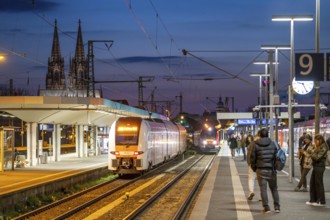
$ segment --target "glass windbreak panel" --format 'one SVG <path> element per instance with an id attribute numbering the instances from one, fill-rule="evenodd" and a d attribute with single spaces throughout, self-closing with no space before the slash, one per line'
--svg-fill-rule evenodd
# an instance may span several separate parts
<path id="1" fill-rule="evenodd" d="M 14 130 L 9 128 L 4 128 L 6 129 L 1 130 L 1 153 L 0 151 L 1 157 L 1 171 L 3 171 L 3 169 L 10 168 L 13 170 L 14 170 L 15 157 L 16 155 L 17 150 L 15 149 L 14 134 Z"/>

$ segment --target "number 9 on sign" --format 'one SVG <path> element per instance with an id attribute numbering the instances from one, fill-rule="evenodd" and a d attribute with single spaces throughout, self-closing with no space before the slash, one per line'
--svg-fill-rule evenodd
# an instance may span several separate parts
<path id="1" fill-rule="evenodd" d="M 303 70 L 300 71 L 300 74 L 305 76 L 310 74 L 313 68 L 313 59 L 311 55 L 309 54 L 304 54 L 299 57 L 299 64 L 300 66 Z"/>
<path id="2" fill-rule="evenodd" d="M 320 53 L 296 53 L 295 58 L 295 76 L 297 81 L 323 81 L 324 79 L 324 54 Z"/>

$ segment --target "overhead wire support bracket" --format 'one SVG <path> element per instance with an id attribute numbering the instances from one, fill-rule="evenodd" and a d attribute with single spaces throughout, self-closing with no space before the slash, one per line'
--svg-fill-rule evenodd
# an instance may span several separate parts
<path id="1" fill-rule="evenodd" d="M 87 65 L 88 73 L 88 78 L 87 93 L 87 97 L 95 97 L 95 82 L 94 65 L 94 51 L 93 44 L 96 43 L 102 42 L 105 43 L 106 46 L 109 51 L 110 48 L 113 44 L 113 40 L 89 40 L 88 43 L 88 52 L 87 57 L 88 61 Z M 110 43 L 109 45 L 106 43 Z"/>

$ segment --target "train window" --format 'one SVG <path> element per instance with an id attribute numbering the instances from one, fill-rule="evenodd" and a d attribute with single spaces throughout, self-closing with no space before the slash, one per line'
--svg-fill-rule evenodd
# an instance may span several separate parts
<path id="1" fill-rule="evenodd" d="M 214 131 L 204 131 L 204 129 L 201 133 L 201 137 L 204 138 L 215 138 L 216 136 L 216 132 Z"/>
<path id="2" fill-rule="evenodd" d="M 127 133 L 123 134 L 117 133 L 116 138 L 116 145 L 137 145 L 138 143 L 138 134 L 136 133 Z"/>

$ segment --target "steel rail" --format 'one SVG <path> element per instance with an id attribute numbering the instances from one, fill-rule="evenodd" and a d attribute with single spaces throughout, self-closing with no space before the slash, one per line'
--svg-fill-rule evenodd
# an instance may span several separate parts
<path id="1" fill-rule="evenodd" d="M 186 169 L 181 172 L 172 180 L 168 183 L 156 193 L 152 196 L 144 203 L 140 206 L 134 210 L 124 218 L 122 219 L 125 220 L 131 220 L 135 219 L 149 207 L 154 201 L 171 187 L 179 180 L 180 180 L 183 175 L 184 175 L 201 160 L 204 156 L 205 155 L 203 155 Z"/>
<path id="2" fill-rule="evenodd" d="M 212 165 L 215 157 L 215 155 L 214 155 L 205 168 L 199 179 L 197 180 L 189 194 L 187 196 L 182 204 L 172 219 L 174 220 L 185 219 L 184 216 L 186 212 L 191 205 L 194 197 L 196 196 L 196 192 L 197 192 L 202 182 L 206 177 L 206 175 L 209 171 L 210 166 Z"/>

